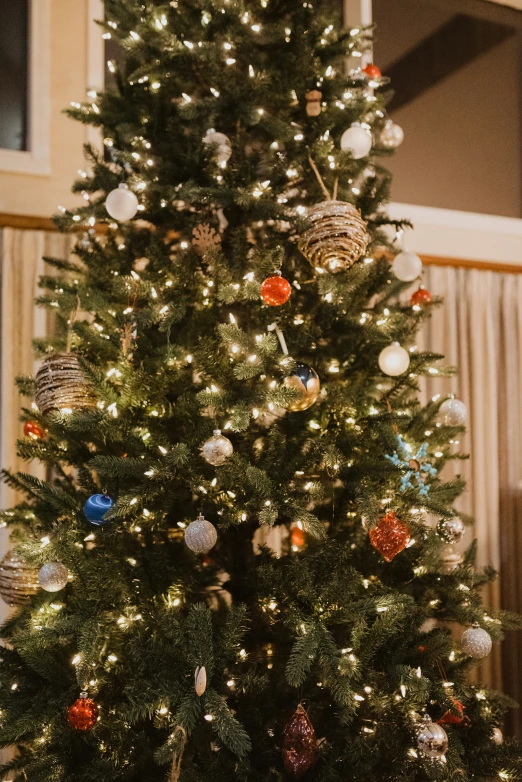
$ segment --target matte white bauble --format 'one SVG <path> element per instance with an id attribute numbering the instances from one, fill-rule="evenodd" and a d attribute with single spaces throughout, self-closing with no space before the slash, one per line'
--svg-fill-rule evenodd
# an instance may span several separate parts
<path id="1" fill-rule="evenodd" d="M 400 146 L 404 139 L 404 132 L 402 128 L 391 120 L 386 122 L 386 123 L 379 137 L 380 144 L 387 149 L 395 149 Z"/>
<path id="2" fill-rule="evenodd" d="M 114 189 L 108 194 L 105 205 L 108 213 L 111 217 L 121 222 L 130 220 L 137 214 L 139 202 L 136 195 L 128 187 L 125 183 L 121 183 L 118 188 Z"/>
<path id="3" fill-rule="evenodd" d="M 215 159 L 218 165 L 224 167 L 230 158 L 232 153 L 232 150 L 229 138 L 224 134 L 213 129 L 209 129 L 203 139 L 203 143 L 207 145 L 216 145 L 216 150 Z"/>
<path id="4" fill-rule="evenodd" d="M 383 349 L 379 355 L 378 363 L 380 368 L 383 373 L 393 377 L 405 373 L 409 367 L 410 359 L 408 351 L 401 346 L 398 342 L 394 342 L 389 346 Z"/>
<path id="5" fill-rule="evenodd" d="M 48 592 L 56 592 L 61 590 L 67 585 L 69 573 L 67 569 L 62 563 L 54 561 L 44 564 L 39 571 L 38 576 L 38 580 L 41 587 Z"/>
<path id="6" fill-rule="evenodd" d="M 392 270 L 395 276 L 400 280 L 406 282 L 410 282 L 416 279 L 420 274 L 422 270 L 422 261 L 418 255 L 409 251 L 401 251 L 395 258 L 392 264 Z"/>
<path id="7" fill-rule="evenodd" d="M 447 426 L 464 426 L 467 421 L 467 408 L 464 402 L 458 399 L 451 397 L 444 401 L 440 406 L 439 411 L 442 423 Z"/>
<path id="8" fill-rule="evenodd" d="M 488 632 L 476 624 L 464 632 L 461 639 L 461 648 L 464 653 L 476 659 L 481 659 L 485 657 L 491 652 L 492 646 L 492 639 Z"/>
<path id="9" fill-rule="evenodd" d="M 504 739 L 503 734 L 501 729 L 497 727 L 494 727 L 492 731 L 492 739 L 494 743 L 498 745 L 502 745 L 504 741 Z"/>
<path id="10" fill-rule="evenodd" d="M 350 152 L 355 159 L 361 159 L 368 155 L 372 147 L 372 136 L 369 130 L 358 123 L 354 123 L 342 134 L 340 144 L 342 151 L 346 152 Z"/>

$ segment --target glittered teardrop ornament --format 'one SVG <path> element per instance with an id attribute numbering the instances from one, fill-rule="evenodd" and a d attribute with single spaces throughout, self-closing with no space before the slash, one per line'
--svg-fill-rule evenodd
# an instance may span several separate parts
<path id="1" fill-rule="evenodd" d="M 317 754 L 317 742 L 314 728 L 303 707 L 299 705 L 284 729 L 282 747 L 285 770 L 296 779 L 301 778 L 315 761 Z"/>
<path id="2" fill-rule="evenodd" d="M 328 200 L 312 206 L 308 211 L 305 218 L 305 228 L 299 239 L 299 249 L 311 264 L 333 274 L 348 270 L 365 253 L 368 242 L 368 235 L 366 229 L 366 224 L 359 212 L 352 204 L 335 200 Z"/>
<path id="3" fill-rule="evenodd" d="M 369 535 L 371 544 L 384 558 L 387 562 L 391 562 L 397 554 L 401 552 L 407 545 L 410 539 L 409 531 L 406 525 L 398 519 L 393 511 L 389 511 L 384 517 L 380 519 L 376 527 L 370 530 Z"/>

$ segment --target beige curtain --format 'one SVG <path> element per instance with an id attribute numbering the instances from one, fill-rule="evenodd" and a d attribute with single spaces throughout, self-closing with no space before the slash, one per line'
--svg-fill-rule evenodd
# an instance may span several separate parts
<path id="1" fill-rule="evenodd" d="M 490 564 L 500 571 L 500 579 L 488 588 L 484 596 L 486 605 L 522 611 L 522 596 L 519 571 L 522 560 L 522 536 L 517 535 L 517 518 L 522 515 L 522 457 L 520 445 L 522 427 L 522 275 L 460 268 L 429 266 L 425 273 L 425 285 L 433 294 L 444 298 L 444 305 L 436 310 L 422 333 L 418 346 L 445 354 L 446 362 L 459 367 L 459 376 L 449 379 L 430 378 L 423 389 L 426 395 L 454 393 L 468 405 L 469 413 L 468 431 L 456 448 L 472 455 L 468 462 L 455 462 L 450 469 L 461 474 L 468 480 L 468 490 L 460 500 L 459 508 L 476 518 L 475 535 L 479 543 L 478 566 Z M 502 648 L 497 646 L 481 668 L 480 676 L 493 686 L 502 688 L 517 700 L 522 700 L 522 661 L 518 650 L 521 640 L 519 631 L 508 633 Z M 518 715 L 514 713 L 509 716 L 511 730 L 519 730 Z"/>
<path id="2" fill-rule="evenodd" d="M 0 332 L 0 463 L 3 468 L 28 471 L 35 475 L 43 476 L 43 467 L 36 463 L 30 465 L 21 461 L 16 454 L 15 442 L 22 434 L 22 425 L 19 420 L 21 406 L 30 406 L 31 400 L 22 398 L 15 386 L 16 375 L 34 373 L 36 367 L 32 349 L 32 338 L 45 336 L 47 329 L 47 312 L 34 306 L 34 299 L 38 292 L 38 278 L 46 271 L 43 256 L 69 258 L 74 237 L 51 232 L 4 228 L 0 234 L 1 261 L 0 272 L 1 297 Z M 0 484 L 0 508 L 8 508 L 19 500 L 15 492 L 4 484 Z M 8 549 L 8 531 L 3 528 L 0 532 L 0 559 Z M 0 622 L 4 619 L 9 610 L 0 599 Z"/>

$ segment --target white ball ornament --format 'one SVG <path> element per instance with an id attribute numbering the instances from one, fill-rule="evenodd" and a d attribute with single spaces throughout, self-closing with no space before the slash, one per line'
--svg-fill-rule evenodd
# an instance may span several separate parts
<path id="1" fill-rule="evenodd" d="M 139 204 L 137 196 L 128 187 L 125 183 L 121 183 L 118 188 L 113 190 L 108 194 L 105 205 L 108 213 L 111 217 L 121 222 L 131 220 L 137 213 Z"/>
<path id="2" fill-rule="evenodd" d="M 41 587 L 48 592 L 57 592 L 64 588 L 67 585 L 69 573 L 66 567 L 61 562 L 50 562 L 43 565 L 39 571 L 38 576 L 38 580 Z"/>
<path id="3" fill-rule="evenodd" d="M 213 436 L 204 443 L 201 449 L 204 459 L 210 464 L 214 466 L 222 466 L 233 453 L 233 446 L 230 440 L 221 434 L 221 430 L 218 429 L 213 431 Z"/>
<path id="4" fill-rule="evenodd" d="M 417 734 L 417 745 L 420 752 L 423 756 L 432 759 L 442 759 L 448 748 L 448 738 L 446 733 L 442 726 L 433 722 L 427 714 L 422 721 L 420 729 Z"/>
<path id="5" fill-rule="evenodd" d="M 394 259 L 392 266 L 392 270 L 395 276 L 400 280 L 406 282 L 410 282 L 416 279 L 420 274 L 422 270 L 422 261 L 418 255 L 409 251 L 401 251 Z"/>
<path id="6" fill-rule="evenodd" d="M 213 524 L 207 520 L 200 514 L 197 519 L 189 524 L 185 531 L 185 542 L 192 551 L 199 554 L 206 553 L 211 550 L 217 541 L 217 531 Z"/>
<path id="7" fill-rule="evenodd" d="M 463 634 L 461 640 L 461 648 L 464 653 L 476 659 L 481 659 L 487 656 L 490 652 L 492 648 L 492 639 L 488 632 L 478 626 L 476 622 L 472 627 L 466 630 Z"/>
<path id="8" fill-rule="evenodd" d="M 340 145 L 343 152 L 350 152 L 355 159 L 360 159 L 366 157 L 369 153 L 372 147 L 372 136 L 370 131 L 359 123 L 354 123 L 341 135 Z"/>
<path id="9" fill-rule="evenodd" d="M 442 423 L 447 426 L 464 426 L 467 421 L 467 408 L 464 402 L 451 396 L 440 405 L 439 412 Z"/>
<path id="10" fill-rule="evenodd" d="M 213 128 L 208 130 L 203 139 L 203 143 L 207 145 L 216 145 L 216 150 L 215 159 L 218 165 L 222 167 L 225 167 L 232 154 L 232 150 L 229 138 L 225 134 L 215 131 Z"/>
<path id="11" fill-rule="evenodd" d="M 398 376 L 406 372 L 409 366 L 410 360 L 408 351 L 401 346 L 398 342 L 394 342 L 389 346 L 383 349 L 379 355 L 378 361 L 380 369 L 383 373 L 393 377 Z"/>
<path id="12" fill-rule="evenodd" d="M 382 146 L 387 149 L 396 149 L 401 145 L 404 139 L 404 131 L 399 125 L 390 120 L 388 120 L 380 134 L 379 141 Z"/>
<path id="13" fill-rule="evenodd" d="M 494 727 L 492 731 L 492 739 L 494 743 L 498 745 L 502 745 L 504 741 L 504 739 L 502 731 L 499 727 Z"/>

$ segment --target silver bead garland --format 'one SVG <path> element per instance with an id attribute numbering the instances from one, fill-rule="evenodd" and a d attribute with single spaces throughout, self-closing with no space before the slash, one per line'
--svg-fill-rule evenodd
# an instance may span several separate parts
<path id="1" fill-rule="evenodd" d="M 298 248 L 312 265 L 334 274 L 350 269 L 366 250 L 369 238 L 366 229 L 366 225 L 359 212 L 352 204 L 335 200 L 328 200 L 315 205 L 309 209 L 305 218 L 305 228 L 299 239 Z"/>
<path id="2" fill-rule="evenodd" d="M 72 353 L 55 353 L 45 358 L 36 376 L 35 395 L 35 401 L 40 411 L 45 415 L 53 410 L 68 409 L 87 409 L 96 407 L 96 400 L 93 386 L 84 375 L 76 355 Z"/>

